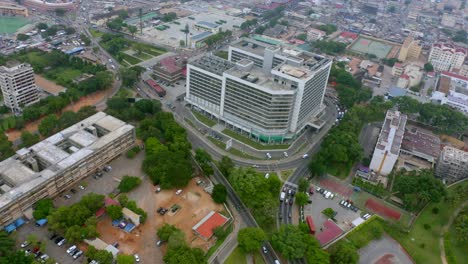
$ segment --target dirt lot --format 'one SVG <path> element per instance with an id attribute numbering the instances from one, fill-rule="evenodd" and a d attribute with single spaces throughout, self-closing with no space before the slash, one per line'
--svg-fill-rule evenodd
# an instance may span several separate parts
<path id="1" fill-rule="evenodd" d="M 35 81 L 37 86 L 53 95 L 57 95 L 61 92 L 65 90 L 65 87 L 62 86 L 57 84 L 52 81 L 48 80 L 40 75 L 34 74 Z"/>
<path id="2" fill-rule="evenodd" d="M 106 215 L 98 222 L 98 231 L 102 240 L 111 244 L 115 242 L 119 242 L 119 250 L 126 254 L 140 254 L 142 260 L 148 259 L 152 259 L 154 263 L 163 263 L 155 260 L 160 259 L 163 254 L 158 253 L 159 249 L 155 251 L 157 238 L 156 233 L 157 228 L 161 227 L 165 222 L 174 225 L 183 231 L 186 235 L 186 240 L 190 246 L 202 248 L 203 250 L 207 251 L 214 241 L 205 241 L 195 236 L 191 230 L 193 226 L 212 210 L 218 211 L 222 211 L 223 207 L 214 203 L 209 194 L 204 191 L 202 187 L 196 185 L 195 180 L 191 181 L 188 186 L 183 189 L 183 193 L 177 197 L 174 190 L 165 190 L 155 194 L 155 188 L 145 176 L 143 183 L 135 190 L 128 194 L 129 198 L 135 200 L 139 207 L 143 208 L 149 215 L 145 223 L 137 228 L 130 234 L 118 228 L 111 225 L 111 220 Z M 173 204 L 177 204 L 182 207 L 174 214 L 168 212 L 162 217 L 155 211 L 160 207 L 170 208 Z M 161 250 L 165 251 L 165 246 L 162 246 Z"/>

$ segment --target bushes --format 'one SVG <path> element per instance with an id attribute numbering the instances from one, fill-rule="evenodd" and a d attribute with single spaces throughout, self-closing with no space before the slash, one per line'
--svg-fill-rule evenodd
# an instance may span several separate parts
<path id="1" fill-rule="evenodd" d="M 137 177 L 125 175 L 120 182 L 118 186 L 119 191 L 122 192 L 128 192 L 135 188 L 139 185 L 141 184 L 141 179 Z"/>
<path id="2" fill-rule="evenodd" d="M 379 221 L 377 217 L 373 217 L 365 223 L 361 224 L 348 234 L 346 238 L 358 249 L 364 247 L 371 241 L 376 239 L 380 239 L 382 236 L 384 231 L 383 227 Z"/>
<path id="3" fill-rule="evenodd" d="M 216 184 L 213 189 L 212 194 L 211 193 L 212 198 L 215 202 L 220 204 L 226 202 L 227 192 L 226 188 L 224 185 L 220 184 Z"/>
<path id="4" fill-rule="evenodd" d="M 47 218 L 48 215 L 53 212 L 54 207 L 52 199 L 46 198 L 47 199 L 42 199 L 35 203 L 37 204 L 34 205 L 33 218 L 37 220 Z"/>
<path id="5" fill-rule="evenodd" d="M 369 182 L 364 180 L 357 177 L 356 176 L 353 180 L 353 185 L 357 186 L 366 191 L 378 197 L 383 197 L 387 195 L 388 193 L 388 191 L 384 188 L 382 183 L 375 185 Z"/>
<path id="6" fill-rule="evenodd" d="M 138 154 L 141 150 L 139 146 L 136 146 L 127 151 L 127 155 L 126 153 L 127 158 L 132 159 Z"/>

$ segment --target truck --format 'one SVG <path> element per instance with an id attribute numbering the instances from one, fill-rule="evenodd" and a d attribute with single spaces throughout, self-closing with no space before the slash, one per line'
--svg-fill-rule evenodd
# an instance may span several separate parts
<path id="1" fill-rule="evenodd" d="M 159 97 L 164 97 L 166 95 L 166 91 L 153 80 L 151 79 L 149 79 L 144 82 L 151 88 L 154 89 L 156 93 L 157 93 Z"/>
<path id="2" fill-rule="evenodd" d="M 316 231 L 312 216 L 307 216 L 306 219 L 307 224 L 309 228 L 310 234 L 314 235 Z"/>
<path id="3" fill-rule="evenodd" d="M 285 192 L 281 192 L 280 195 L 280 201 L 283 202 L 286 196 L 286 193 Z"/>

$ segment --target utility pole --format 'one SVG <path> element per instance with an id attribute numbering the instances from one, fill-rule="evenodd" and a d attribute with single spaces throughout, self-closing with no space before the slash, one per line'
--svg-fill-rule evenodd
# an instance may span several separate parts
<path id="1" fill-rule="evenodd" d="M 142 8 L 140 8 L 139 11 L 140 25 L 140 34 L 142 34 Z"/>

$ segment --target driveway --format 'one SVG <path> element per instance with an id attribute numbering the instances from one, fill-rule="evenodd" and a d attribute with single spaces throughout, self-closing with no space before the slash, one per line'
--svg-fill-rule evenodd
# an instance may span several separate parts
<path id="1" fill-rule="evenodd" d="M 358 251 L 360 257 L 359 264 L 410 264 L 414 263 L 409 256 L 401 246 L 394 240 L 386 235 L 384 235 L 381 239 L 372 241 L 366 247 L 362 248 Z"/>

